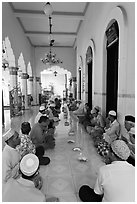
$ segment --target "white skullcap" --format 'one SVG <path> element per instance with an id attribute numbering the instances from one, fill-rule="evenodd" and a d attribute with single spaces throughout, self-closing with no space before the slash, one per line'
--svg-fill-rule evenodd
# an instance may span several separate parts
<path id="1" fill-rule="evenodd" d="M 2 136 L 4 140 L 5 141 L 6 141 L 12 137 L 14 135 L 15 131 L 16 130 L 10 129 Z"/>
<path id="2" fill-rule="evenodd" d="M 130 133 L 135 135 L 135 127 L 132 127 L 129 132 Z"/>
<path id="3" fill-rule="evenodd" d="M 27 176 L 32 176 L 37 170 L 39 165 L 39 161 L 38 157 L 34 154 L 30 153 L 30 154 L 25 155 L 22 159 L 20 163 L 20 169 L 23 174 Z"/>
<path id="4" fill-rule="evenodd" d="M 130 150 L 126 143 L 122 140 L 116 140 L 111 143 L 111 147 L 113 151 L 117 156 L 123 160 L 127 160 L 130 155 Z"/>
<path id="5" fill-rule="evenodd" d="M 39 110 L 41 111 L 45 110 L 45 107 L 44 106 L 40 106 Z"/>
<path id="6" fill-rule="evenodd" d="M 114 116 L 116 116 L 116 112 L 112 110 L 111 111 L 110 110 L 108 114 Z"/>

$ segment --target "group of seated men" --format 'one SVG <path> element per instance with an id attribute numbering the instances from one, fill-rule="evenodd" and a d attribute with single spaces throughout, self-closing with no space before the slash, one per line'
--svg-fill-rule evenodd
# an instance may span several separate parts
<path id="1" fill-rule="evenodd" d="M 130 115 L 125 116 L 125 120 L 124 127 L 121 126 L 117 119 L 117 113 L 113 110 L 109 111 L 108 116 L 107 118 L 103 117 L 100 110 L 100 107 L 96 106 L 91 110 L 88 105 L 87 103 L 83 106 L 82 106 L 77 110 L 73 111 L 74 114 L 78 116 L 79 120 L 80 123 L 84 125 L 85 130 L 89 133 L 91 137 L 94 142 L 95 147 L 97 148 L 97 152 L 107 160 L 104 161 L 109 162 L 107 158 L 109 153 L 111 143 L 116 140 L 119 139 L 125 141 L 129 148 L 131 152 L 130 156 L 127 161 L 133 165 L 134 167 L 135 165 L 135 117 L 134 117 Z"/>
<path id="2" fill-rule="evenodd" d="M 37 192 L 37 190 L 41 189 L 42 185 L 42 180 L 38 172 L 39 165 L 48 165 L 50 162 L 50 158 L 46 157 L 43 157 L 45 150 L 49 149 L 53 149 L 55 146 L 55 133 L 56 127 L 60 122 L 59 116 L 61 105 L 55 101 L 50 101 L 45 108 L 45 105 L 40 106 L 39 111 L 35 119 L 35 123 L 32 129 L 29 122 L 23 122 L 21 125 L 20 135 L 16 130 L 11 129 L 4 134 L 3 138 L 6 144 L 3 150 L 2 157 L 2 179 L 3 201 L 45 201 L 45 196 L 43 199 L 43 194 Z M 23 198 L 24 192 L 27 193 L 27 187 L 30 185 L 32 188 L 32 184 L 36 188 L 35 190 L 31 190 L 30 194 L 28 198 Z M 19 182 L 22 186 L 19 194 L 16 197 L 14 191 L 18 189 L 18 184 Z M 54 202 L 59 200 L 55 197 L 51 197 L 50 201 Z M 36 167 L 33 166 L 34 160 L 36 163 Z M 15 187 L 12 193 L 12 186 Z M 32 161 L 32 166 L 30 165 Z M 38 196 L 36 200 L 36 195 Z"/>
<path id="3" fill-rule="evenodd" d="M 79 122 L 83 125 L 85 129 L 89 134 L 93 141 L 98 153 L 102 156 L 104 161 L 106 164 L 99 168 L 99 172 L 97 174 L 97 178 L 94 186 L 92 186 L 85 184 L 80 187 L 79 192 L 79 196 L 82 202 L 134 202 L 135 200 L 135 117 L 129 115 L 125 116 L 125 120 L 124 127 L 118 122 L 117 117 L 117 113 L 113 110 L 109 111 L 107 118 L 103 117 L 98 106 L 95 106 L 92 111 L 86 102 L 86 105 L 81 104 L 80 108 L 72 112 L 79 117 Z"/>
<path id="4" fill-rule="evenodd" d="M 47 157 L 43 157 L 45 150 L 49 148 L 54 148 L 55 144 L 55 137 L 54 139 L 55 127 L 59 121 L 59 109 L 55 108 L 55 105 L 52 100 L 47 107 L 41 106 L 35 119 L 36 122 L 32 129 L 29 122 L 23 122 L 21 126 L 21 134 L 19 135 L 16 131 L 10 130 L 5 134 L 3 136 L 6 143 L 2 155 L 2 177 L 3 185 L 2 200 L 7 202 L 11 201 L 15 202 L 16 201 L 20 202 L 24 201 L 29 202 L 39 201 L 54 202 L 58 202 L 59 198 L 53 197 L 48 198 L 39 190 L 42 186 L 42 180 L 38 171 L 40 165 L 44 164 L 46 165 L 50 163 L 50 159 Z M 84 112 L 87 108 L 89 115 L 79 114 L 80 121 L 84 126 L 87 132 L 90 134 L 99 153 L 109 159 L 109 165 L 106 165 L 100 168 L 94 189 L 86 185 L 81 186 L 79 190 L 79 196 L 81 200 L 85 202 L 116 201 L 134 201 L 134 185 L 135 145 L 135 118 L 129 115 L 125 117 L 125 132 L 120 132 L 120 125 L 117 119 L 116 111 L 109 111 L 108 117 L 106 120 L 101 114 L 98 106 L 94 107 L 92 111 L 88 107 L 87 103 L 84 108 Z M 133 165 L 128 164 L 127 161 Z M 65 107 L 65 100 L 64 103 L 64 108 Z"/>

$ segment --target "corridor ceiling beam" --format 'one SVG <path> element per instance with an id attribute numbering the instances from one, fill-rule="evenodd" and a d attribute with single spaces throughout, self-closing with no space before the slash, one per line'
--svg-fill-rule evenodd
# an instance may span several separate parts
<path id="1" fill-rule="evenodd" d="M 38 37 L 43 36 L 46 37 L 44 36 L 48 37 L 49 36 L 49 32 L 36 32 L 32 31 L 34 32 L 25 32 L 25 36 L 32 37 Z M 70 38 L 76 38 L 77 36 L 77 34 L 75 33 L 68 33 L 58 32 L 54 32 L 52 33 L 54 37 L 58 37 L 58 36 Z"/>
<path id="2" fill-rule="evenodd" d="M 44 13 L 43 12 L 29 11 L 18 10 L 14 10 L 14 14 L 16 17 L 29 18 L 36 18 L 45 19 L 46 17 Z M 64 18 L 76 20 L 84 20 L 84 15 L 82 13 L 68 12 L 53 12 L 52 17 L 55 18 L 53 17 L 60 18 Z"/>

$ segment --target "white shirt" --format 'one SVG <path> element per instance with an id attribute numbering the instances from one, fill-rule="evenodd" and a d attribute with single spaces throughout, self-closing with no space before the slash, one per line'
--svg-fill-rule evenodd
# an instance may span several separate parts
<path id="1" fill-rule="evenodd" d="M 18 179 L 12 179 L 12 178 L 6 183 L 5 188 L 3 192 L 2 199 L 3 202 L 43 202 L 45 201 L 45 197 L 43 193 L 35 187 L 33 182 L 29 180 L 25 179 L 23 179 L 22 177 Z"/>
<path id="2" fill-rule="evenodd" d="M 111 164 L 103 166 L 100 168 L 98 177 L 95 185 L 94 190 L 96 194 L 104 194 L 104 196 L 102 202 L 135 202 L 135 167 L 125 161 L 115 161 L 111 163 Z"/>
<path id="3" fill-rule="evenodd" d="M 110 144 L 119 137 L 120 133 L 120 124 L 116 121 L 118 120 L 114 120 L 111 124 L 109 129 L 106 130 L 106 133 L 103 134 L 105 141 L 109 143 Z"/>
<path id="4" fill-rule="evenodd" d="M 39 121 L 40 117 L 44 115 L 45 114 L 43 114 L 40 112 L 39 111 L 35 118 L 35 122 L 33 123 L 37 123 Z"/>
<path id="5" fill-rule="evenodd" d="M 17 150 L 13 148 L 6 144 L 3 150 L 2 155 L 2 181 L 4 185 L 8 180 L 10 178 L 14 178 L 18 177 L 19 174 L 18 169 L 19 171 L 19 164 L 21 157 Z"/>

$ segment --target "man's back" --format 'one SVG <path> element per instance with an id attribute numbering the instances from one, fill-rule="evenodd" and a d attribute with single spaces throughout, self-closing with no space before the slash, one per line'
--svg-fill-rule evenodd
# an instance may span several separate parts
<path id="1" fill-rule="evenodd" d="M 2 199 L 3 202 L 43 202 L 45 201 L 45 197 L 40 190 L 36 189 L 33 182 L 29 180 L 23 179 L 21 176 L 21 178 L 14 180 L 16 179 L 10 179 L 6 184 L 3 192 Z"/>
<path id="2" fill-rule="evenodd" d="M 103 201 L 106 202 L 134 202 L 135 200 L 135 168 L 131 165 L 129 164 L 125 161 L 113 161 L 112 164 L 101 167 L 100 170 L 98 178 L 94 189 L 95 193 L 100 194 L 104 193 Z"/>
<path id="3" fill-rule="evenodd" d="M 7 182 L 9 178 L 14 177 L 12 178 L 16 178 L 18 175 L 18 167 L 19 169 L 18 165 L 20 160 L 20 155 L 17 151 L 17 150 L 13 148 L 6 144 L 3 150 L 2 157 L 2 176 L 3 184 Z"/>
<path id="4" fill-rule="evenodd" d="M 31 130 L 30 135 L 30 137 L 34 145 L 35 143 L 36 147 L 38 144 L 42 144 L 44 141 L 43 131 L 42 130 L 39 123 L 38 123 L 34 124 L 34 125 Z"/>

